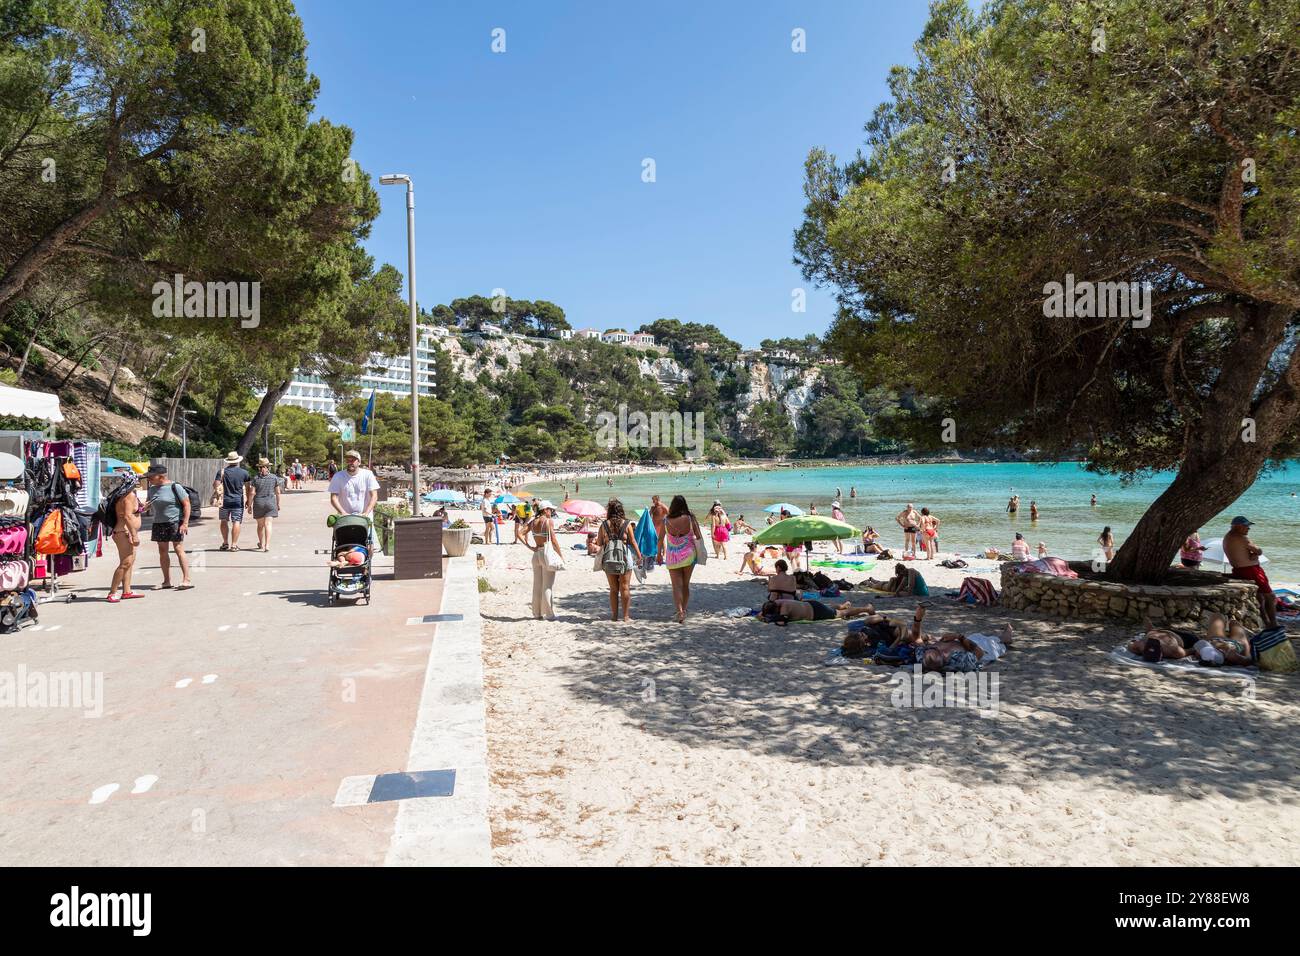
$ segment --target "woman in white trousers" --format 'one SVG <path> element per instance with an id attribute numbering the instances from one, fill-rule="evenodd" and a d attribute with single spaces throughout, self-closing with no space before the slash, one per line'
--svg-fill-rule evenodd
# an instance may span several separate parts
<path id="1" fill-rule="evenodd" d="M 557 509 L 548 499 L 538 503 L 537 513 L 530 522 L 524 543 L 533 553 L 532 561 L 533 577 L 532 612 L 535 619 L 555 620 L 553 601 L 553 588 L 556 572 L 563 564 L 563 555 L 552 522 Z M 548 563 L 548 546 L 553 552 L 553 563 Z"/>

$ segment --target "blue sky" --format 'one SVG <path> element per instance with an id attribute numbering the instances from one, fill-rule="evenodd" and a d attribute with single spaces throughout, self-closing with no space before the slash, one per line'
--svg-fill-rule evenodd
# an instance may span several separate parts
<path id="1" fill-rule="evenodd" d="M 309 65 L 321 81 L 318 114 L 356 130 L 354 157 L 368 173 L 407 172 L 415 181 L 417 213 L 417 293 L 423 307 L 500 287 L 512 297 L 555 301 L 576 327 L 634 327 L 661 317 L 712 323 L 748 347 L 764 338 L 824 332 L 834 311 L 829 294 L 809 289 L 806 313 L 791 312 L 791 289 L 804 284 L 792 260 L 792 236 L 802 217 L 802 160 L 818 144 L 847 157 L 862 143 L 862 125 L 885 95 L 889 66 L 909 61 L 927 14 L 924 0 L 780 2 L 523 3 L 392 0 L 371 4 L 326 0 L 298 0 L 309 43 Z M 406 270 L 404 195 L 400 187 L 379 187 L 383 208 L 367 246 L 377 259 Z M 807 53 L 791 52 L 791 30 L 806 32 Z M 493 29 L 505 29 L 505 53 L 491 52 Z M 641 181 L 644 158 L 655 160 L 656 182 Z"/>

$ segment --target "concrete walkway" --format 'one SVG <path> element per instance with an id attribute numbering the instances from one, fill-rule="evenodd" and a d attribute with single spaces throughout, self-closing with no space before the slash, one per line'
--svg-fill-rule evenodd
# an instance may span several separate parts
<path id="1" fill-rule="evenodd" d="M 110 542 L 88 570 L 63 579 L 78 600 L 41 606 L 40 625 L 0 637 L 0 682 L 22 678 L 29 690 L 20 707 L 0 699 L 0 864 L 422 864 L 490 862 L 476 579 L 472 555 L 444 562 L 446 581 L 394 581 L 390 558 L 377 557 L 371 606 L 326 606 L 326 558 L 328 498 L 318 482 L 304 491 L 287 493 L 269 553 L 221 551 L 215 508 L 191 530 L 194 590 L 161 590 L 156 546 L 144 540 L 135 588 L 148 596 L 112 606 L 103 600 L 116 559 Z M 456 769 L 455 795 L 380 803 L 338 800 L 343 782 L 390 772 Z M 32 688 L 54 673 L 85 673 L 91 693 L 74 706 L 41 706 Z M 249 522 L 239 544 L 255 547 L 255 527 Z"/>

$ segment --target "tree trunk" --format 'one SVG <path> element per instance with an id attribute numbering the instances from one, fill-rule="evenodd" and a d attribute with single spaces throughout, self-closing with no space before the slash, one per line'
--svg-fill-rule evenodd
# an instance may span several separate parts
<path id="1" fill-rule="evenodd" d="M 88 344 L 77 357 L 71 369 L 60 382 L 57 388 L 60 392 L 67 387 L 70 381 L 90 354 L 105 336 L 102 334 L 92 338 Z"/>
<path id="2" fill-rule="evenodd" d="M 127 339 L 124 336 L 113 371 L 107 384 L 104 396 L 103 403 L 106 408 L 111 410 L 115 385 L 117 379 L 124 361 L 128 345 Z"/>
<path id="3" fill-rule="evenodd" d="M 1113 579 L 1143 583 L 1157 582 L 1165 576 L 1185 537 L 1230 505 L 1252 485 L 1276 444 L 1293 424 L 1300 400 L 1291 381 L 1297 357 L 1293 352 L 1287 373 L 1261 396 L 1257 385 L 1281 341 L 1294 310 L 1287 306 L 1259 303 L 1235 306 L 1237 337 L 1222 353 L 1221 372 L 1189 432 L 1183 460 L 1174 481 L 1145 512 L 1107 570 Z M 1247 421 L 1258 427 L 1248 441 L 1243 428 Z"/>
<path id="4" fill-rule="evenodd" d="M 21 383 L 28 363 L 30 354 L 37 339 L 40 328 L 49 316 L 43 312 L 38 314 L 29 338 L 26 345 L 21 362 L 17 370 L 17 382 Z"/>
<path id="5" fill-rule="evenodd" d="M 171 400 L 165 427 L 161 438 L 165 441 L 169 438 L 175 421 L 177 410 L 187 384 L 189 374 L 196 359 L 190 358 L 183 370 Z"/>
<path id="6" fill-rule="evenodd" d="M 213 425 L 219 425 L 227 389 L 224 385 L 218 387 L 211 415 L 211 421 Z"/>
<path id="7" fill-rule="evenodd" d="M 264 424 L 269 422 L 275 407 L 278 402 L 288 390 L 291 383 L 291 379 L 286 379 L 274 387 L 269 389 L 263 397 L 253 418 L 248 424 L 235 449 L 240 456 L 247 456 Z"/>
<path id="8" fill-rule="evenodd" d="M 21 294 L 28 281 L 38 274 L 66 245 L 113 207 L 119 200 L 114 194 L 103 194 L 64 221 L 58 224 L 20 256 L 0 279 L 0 310 Z"/>

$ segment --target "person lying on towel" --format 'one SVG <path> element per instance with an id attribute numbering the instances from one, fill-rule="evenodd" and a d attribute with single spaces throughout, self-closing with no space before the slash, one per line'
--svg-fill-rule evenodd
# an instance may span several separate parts
<path id="1" fill-rule="evenodd" d="M 1228 664 L 1234 666 L 1253 666 L 1249 635 L 1239 622 L 1228 623 L 1222 615 L 1212 614 L 1207 621 L 1206 631 L 1203 636 L 1192 630 L 1156 627 L 1149 618 L 1144 620 L 1144 631 L 1126 646 L 1131 653 L 1153 662 L 1163 659 L 1176 660 L 1195 656 L 1212 664 Z M 1159 647 L 1159 654 L 1155 649 L 1154 641 Z"/>
<path id="2" fill-rule="evenodd" d="M 848 619 L 853 617 L 874 614 L 874 608 L 870 605 L 854 607 L 847 602 L 835 608 L 816 600 L 783 600 L 770 600 L 763 605 L 759 615 L 763 621 L 783 626 L 792 621 L 816 621 L 836 619 Z"/>
<path id="3" fill-rule="evenodd" d="M 1010 624 L 1005 625 L 998 634 L 973 633 L 968 635 L 955 632 L 942 632 L 937 639 L 928 638 L 923 634 L 922 625 L 925 613 L 925 604 L 918 604 L 914 614 L 910 638 L 911 643 L 925 647 L 921 659 L 923 671 L 971 672 L 1002 657 L 1014 643 L 1014 630 Z"/>

